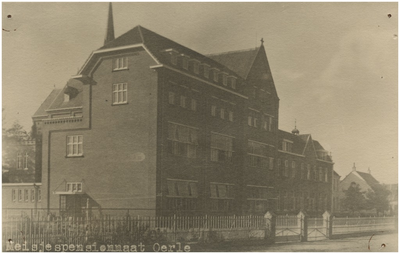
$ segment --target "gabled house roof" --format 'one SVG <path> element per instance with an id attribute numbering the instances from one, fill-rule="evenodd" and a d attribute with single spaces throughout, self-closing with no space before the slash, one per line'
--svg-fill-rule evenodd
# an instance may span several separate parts
<path id="1" fill-rule="evenodd" d="M 379 184 L 379 183 L 371 174 L 363 172 L 357 171 L 355 172 L 366 181 L 368 185 L 372 187 L 377 184 Z"/>
<path id="2" fill-rule="evenodd" d="M 57 96 L 53 102 L 48 108 L 47 110 L 76 107 L 81 107 L 83 102 L 82 95 L 82 89 L 83 83 L 75 79 L 70 79 L 62 90 Z M 68 101 L 64 101 L 64 94 L 68 94 L 70 90 L 73 90 L 74 92 Z"/>

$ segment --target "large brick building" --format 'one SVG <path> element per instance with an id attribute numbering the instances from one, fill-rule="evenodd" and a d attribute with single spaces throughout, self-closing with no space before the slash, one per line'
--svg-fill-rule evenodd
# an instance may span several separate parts
<path id="1" fill-rule="evenodd" d="M 186 214 L 262 214 L 269 210 L 288 212 L 303 209 L 312 212 L 322 211 L 331 207 L 333 163 L 327 151 L 309 135 L 299 135 L 297 128 L 290 133 L 278 129 L 279 115 L 279 100 L 263 44 L 256 48 L 211 55 L 204 55 L 140 26 L 133 29 L 114 39 L 112 15 L 110 10 L 105 45 L 91 54 L 77 75 L 73 76 L 62 90 L 54 90 L 41 106 L 33 117 L 39 136 L 37 143 L 41 154 L 42 182 L 42 206 L 49 208 L 59 208 L 63 211 L 78 211 L 89 203 L 91 207 L 112 208 L 135 208 L 148 209 L 147 214 L 167 214 L 179 211 Z"/>

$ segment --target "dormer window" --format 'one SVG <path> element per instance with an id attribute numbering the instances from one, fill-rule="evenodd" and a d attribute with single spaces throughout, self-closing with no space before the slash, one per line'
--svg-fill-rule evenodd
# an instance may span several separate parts
<path id="1" fill-rule="evenodd" d="M 114 58 L 114 63 L 113 70 L 123 70 L 128 68 L 128 57 L 120 57 L 115 59 Z"/>
<path id="2" fill-rule="evenodd" d="M 217 69 L 213 69 L 213 79 L 215 82 L 219 82 L 218 81 L 219 70 Z"/>
<path id="3" fill-rule="evenodd" d="M 173 53 L 171 53 L 171 62 L 173 65 L 177 65 L 177 55 Z"/>
<path id="4" fill-rule="evenodd" d="M 67 182 L 66 185 L 66 192 L 73 192 L 71 193 L 78 192 L 82 192 L 82 183 L 80 182 Z"/>
<path id="5" fill-rule="evenodd" d="M 70 99 L 70 95 L 68 94 L 64 94 L 64 102 L 68 102 Z"/>
<path id="6" fill-rule="evenodd" d="M 227 86 L 228 85 L 227 78 L 227 74 L 226 73 L 222 73 L 222 82 L 224 86 Z"/>
<path id="7" fill-rule="evenodd" d="M 199 62 L 196 60 L 192 60 L 193 64 L 193 71 L 195 74 L 199 74 Z"/>
<path id="8" fill-rule="evenodd" d="M 205 64 L 203 66 L 203 74 L 205 78 L 209 78 L 209 66 Z"/>
<path id="9" fill-rule="evenodd" d="M 289 140 L 283 140 L 282 143 L 282 150 L 288 152 L 292 152 L 292 148 L 293 142 Z"/>
<path id="10" fill-rule="evenodd" d="M 229 79 L 230 79 L 230 85 L 232 89 L 236 89 L 236 78 L 231 76 Z"/>
<path id="11" fill-rule="evenodd" d="M 184 55 L 182 55 L 182 68 L 188 70 L 189 58 L 188 56 Z"/>

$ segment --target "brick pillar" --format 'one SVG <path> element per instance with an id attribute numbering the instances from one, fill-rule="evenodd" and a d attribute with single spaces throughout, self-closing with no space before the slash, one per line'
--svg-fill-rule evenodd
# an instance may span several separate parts
<path id="1" fill-rule="evenodd" d="M 265 238 L 266 238 L 268 243 L 275 243 L 276 225 L 276 215 L 272 212 L 268 211 L 264 216 L 264 217 L 266 220 L 266 227 Z"/>
<path id="2" fill-rule="evenodd" d="M 327 211 L 325 211 L 323 215 L 323 226 L 326 230 L 326 236 L 329 240 L 332 236 L 332 229 L 333 219 L 331 214 Z"/>
<path id="3" fill-rule="evenodd" d="M 308 217 L 305 212 L 301 211 L 300 211 L 297 216 L 298 220 L 298 224 L 300 228 L 300 240 L 301 242 L 305 242 L 307 241 L 308 233 Z"/>

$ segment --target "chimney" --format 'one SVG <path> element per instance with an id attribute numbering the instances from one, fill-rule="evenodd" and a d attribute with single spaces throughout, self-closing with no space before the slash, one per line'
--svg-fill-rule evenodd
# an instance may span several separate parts
<path id="1" fill-rule="evenodd" d="M 356 167 L 354 162 L 353 165 L 352 171 L 355 172 L 356 171 Z"/>
<path id="2" fill-rule="evenodd" d="M 109 4 L 108 20 L 107 23 L 106 37 L 105 35 L 104 45 L 105 45 L 110 42 L 114 40 L 115 39 L 114 34 L 113 16 L 112 5 L 111 1 Z"/>

